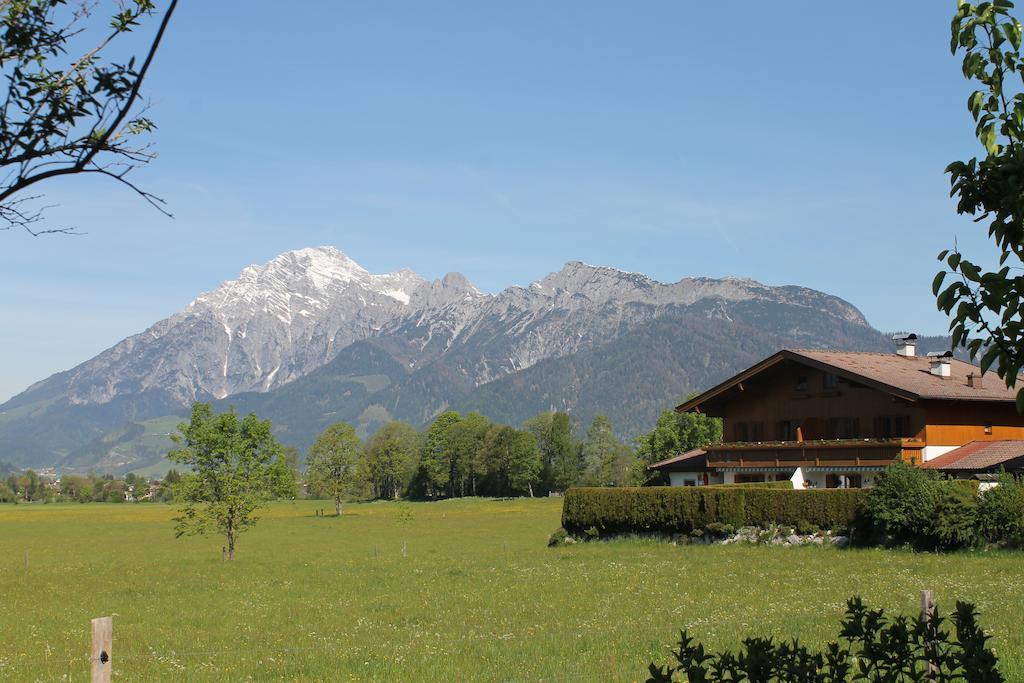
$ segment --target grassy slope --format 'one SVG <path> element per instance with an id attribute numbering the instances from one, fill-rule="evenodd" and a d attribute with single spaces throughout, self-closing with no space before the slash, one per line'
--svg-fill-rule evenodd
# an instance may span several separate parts
<path id="1" fill-rule="evenodd" d="M 861 593 L 871 604 L 913 613 L 920 588 L 936 589 L 942 607 L 958 598 L 976 601 L 1010 680 L 1024 680 L 1024 633 L 1019 627 L 1024 581 L 1021 554 L 934 555 L 884 551 L 837 551 L 830 548 L 680 547 L 648 542 L 601 543 L 558 549 L 545 548 L 546 537 L 559 524 L 559 500 L 461 501 L 426 504 L 378 503 L 348 506 L 342 519 L 314 517 L 314 508 L 330 506 L 308 501 L 273 506 L 255 529 L 243 535 L 235 564 L 221 563 L 219 538 L 172 538 L 172 508 L 158 505 L 74 505 L 0 506 L 0 680 L 86 680 L 90 617 L 114 614 L 116 670 L 123 680 L 371 680 L 638 680 L 651 660 L 664 661 L 679 628 L 684 627 L 713 647 L 735 647 L 742 636 L 760 631 L 820 643 L 835 634 L 846 596 Z M 24 550 L 30 550 L 28 571 L 24 567 Z"/>

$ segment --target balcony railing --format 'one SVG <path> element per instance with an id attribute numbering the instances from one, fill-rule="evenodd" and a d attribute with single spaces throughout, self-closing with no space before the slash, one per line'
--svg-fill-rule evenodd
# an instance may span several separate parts
<path id="1" fill-rule="evenodd" d="M 873 467 L 886 466 L 896 460 L 919 461 L 919 451 L 924 448 L 924 442 L 916 439 L 897 438 L 893 439 L 858 439 L 721 443 L 706 446 L 708 465 L 712 467 L 783 467 L 787 468 L 828 466 Z"/>

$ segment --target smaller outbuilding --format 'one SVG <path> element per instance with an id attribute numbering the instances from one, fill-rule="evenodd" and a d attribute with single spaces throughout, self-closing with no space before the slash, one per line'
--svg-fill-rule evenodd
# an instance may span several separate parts
<path id="1" fill-rule="evenodd" d="M 1000 471 L 1004 471 L 1020 477 L 1024 472 L 1024 440 L 1000 440 L 996 441 L 973 441 L 938 457 L 923 463 L 922 468 L 937 470 L 954 477 L 965 479 L 979 479 L 984 483 L 993 481 Z"/>
<path id="2" fill-rule="evenodd" d="M 698 486 L 724 483 L 724 475 L 714 471 L 708 466 L 708 452 L 700 447 L 665 460 L 650 465 L 648 469 L 667 473 L 671 486 Z"/>

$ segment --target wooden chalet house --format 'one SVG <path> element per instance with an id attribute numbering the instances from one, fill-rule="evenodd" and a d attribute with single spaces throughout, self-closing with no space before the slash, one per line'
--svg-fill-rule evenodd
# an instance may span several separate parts
<path id="1" fill-rule="evenodd" d="M 673 486 L 791 480 L 797 488 L 868 487 L 876 474 L 897 460 L 961 474 L 991 472 L 1006 464 L 1024 466 L 1024 418 L 1015 411 L 1015 393 L 992 375 L 983 382 L 976 367 L 946 354 L 916 355 L 916 335 L 894 338 L 898 345 L 895 354 L 819 350 L 783 350 L 675 408 L 680 412 L 699 412 L 723 419 L 724 441 L 649 466 L 668 473 Z M 969 458 L 977 467 L 964 467 Z"/>

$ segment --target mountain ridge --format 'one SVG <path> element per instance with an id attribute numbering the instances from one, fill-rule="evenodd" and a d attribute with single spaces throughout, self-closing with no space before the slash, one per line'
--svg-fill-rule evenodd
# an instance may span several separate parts
<path id="1" fill-rule="evenodd" d="M 460 272 L 429 281 L 408 268 L 375 276 L 334 246 L 284 252 L 267 263 L 245 267 L 238 277 L 196 297 L 187 307 L 75 367 L 43 380 L 0 406 L 0 443 L 7 444 L 15 463 L 63 463 L 83 468 L 91 461 L 132 466 L 131 445 L 144 424 L 183 413 L 194 399 L 249 407 L 269 417 L 300 446 L 309 443 L 325 422 L 342 414 L 367 433 L 386 419 L 399 418 L 421 424 L 445 407 L 474 408 L 474 401 L 493 406 L 493 419 L 519 419 L 519 406 L 537 406 L 540 395 L 580 409 L 583 418 L 600 408 L 579 393 L 608 394 L 616 383 L 631 383 L 613 368 L 636 363 L 633 376 L 647 376 L 641 368 L 662 366 L 661 356 L 672 358 L 662 381 L 687 386 L 630 388 L 636 411 L 603 410 L 619 416 L 621 429 L 632 433 L 669 394 L 694 388 L 751 359 L 745 339 L 766 356 L 777 345 L 879 349 L 885 341 L 853 304 L 827 293 L 795 285 L 771 286 L 746 278 L 685 278 L 666 284 L 643 274 L 575 261 L 525 286 L 514 285 L 494 294 L 481 292 Z M 533 367 L 540 365 L 565 378 L 560 389 Z M 612 383 L 604 387 L 578 375 L 584 372 Z M 119 444 L 116 458 L 102 451 L 107 443 Z M 708 353 L 721 355 L 721 363 L 705 362 Z M 534 386 L 535 395 L 521 394 L 522 385 Z M 155 457 L 154 445 L 140 459 Z M 630 360 L 630 347 L 643 351 Z M 507 397 L 518 395 L 514 410 Z"/>

